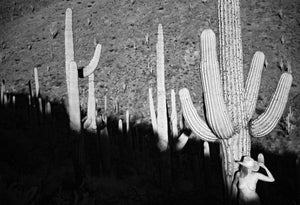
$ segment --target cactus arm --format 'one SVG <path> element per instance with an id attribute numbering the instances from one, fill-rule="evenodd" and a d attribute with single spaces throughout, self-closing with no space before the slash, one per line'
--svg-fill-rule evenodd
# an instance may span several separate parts
<path id="1" fill-rule="evenodd" d="M 176 142 L 174 147 L 176 148 L 174 149 L 178 151 L 183 149 L 187 142 L 189 138 L 189 136 L 188 136 L 184 133 L 183 133 L 177 138 L 177 142 Z"/>
<path id="2" fill-rule="evenodd" d="M 149 102 L 150 112 L 152 127 L 153 131 L 156 136 L 157 133 L 157 124 L 156 115 L 154 107 L 152 92 L 152 88 L 149 88 Z"/>
<path id="3" fill-rule="evenodd" d="M 200 67 L 204 96 L 207 120 L 213 132 L 220 138 L 227 138 L 231 137 L 234 132 L 233 126 L 229 117 L 226 106 L 224 102 L 222 91 L 221 80 L 218 63 L 217 57 L 216 46 L 216 38 L 214 33 L 211 29 L 207 29 L 202 32 L 201 37 L 201 48 L 202 58 Z"/>
<path id="4" fill-rule="evenodd" d="M 69 72 L 69 91 L 68 95 L 69 113 L 70 129 L 75 132 L 80 133 L 81 129 L 80 107 L 79 101 L 79 97 L 78 78 L 78 73 L 77 66 L 76 62 L 72 61 L 71 61 L 69 67 L 70 65 Z"/>
<path id="5" fill-rule="evenodd" d="M 74 61 L 74 47 L 73 40 L 72 21 L 72 10 L 69 8 L 66 9 L 65 28 L 65 56 L 66 60 L 65 61 L 67 88 L 69 91 L 69 78 L 68 73 L 69 65 L 71 61 Z M 81 78 L 87 77 L 93 73 L 97 66 L 99 62 L 101 51 L 101 45 L 97 44 L 93 57 L 88 65 L 78 71 Z"/>
<path id="6" fill-rule="evenodd" d="M 95 133 L 97 129 L 96 122 L 96 102 L 95 97 L 94 80 L 94 73 L 92 73 L 88 78 L 89 85 L 88 92 L 88 102 L 87 115 L 87 119 L 84 123 L 84 129 L 87 129 L 87 131 Z"/>
<path id="7" fill-rule="evenodd" d="M 157 127 L 158 143 L 158 147 L 161 151 L 165 151 L 167 149 L 168 145 L 168 122 L 167 118 L 166 97 L 165 85 L 164 54 L 164 44 L 163 33 L 163 29 L 161 24 L 159 24 L 158 27 L 158 41 L 156 45 L 157 57 Z"/>
<path id="8" fill-rule="evenodd" d="M 184 88 L 179 91 L 179 94 L 182 107 L 184 118 L 186 121 L 189 127 L 197 137 L 201 138 L 203 140 L 210 142 L 214 142 L 218 139 L 208 126 L 207 123 L 200 118 L 192 102 L 188 89 Z"/>
<path id="9" fill-rule="evenodd" d="M 260 85 L 261 81 L 261 77 L 262 71 L 264 66 L 265 56 L 262 52 L 258 51 L 254 54 L 251 64 L 248 76 L 246 82 L 245 90 L 246 92 L 245 97 L 246 101 L 246 105 L 245 107 L 247 110 L 247 119 L 251 119 L 252 115 L 254 114 Z"/>
<path id="10" fill-rule="evenodd" d="M 82 78 L 87 77 L 92 74 L 95 70 L 99 62 L 101 53 L 101 45 L 99 44 L 97 44 L 94 54 L 94 55 L 89 64 L 83 68 L 79 70 L 79 77 Z"/>
<path id="11" fill-rule="evenodd" d="M 71 61 L 74 61 L 74 49 L 73 40 L 72 21 L 72 10 L 69 8 L 66 9 L 65 24 L 65 63 L 66 75 L 67 89 L 69 93 L 69 80 L 70 82 L 69 72 L 70 66 L 69 66 Z"/>
<path id="12" fill-rule="evenodd" d="M 257 119 L 253 120 L 250 124 L 250 129 L 252 136 L 257 137 L 261 137 L 266 135 L 271 132 L 274 127 L 276 126 L 282 115 L 286 105 L 288 98 L 289 91 L 291 87 L 292 81 L 292 74 L 287 72 L 282 74 L 275 92 L 272 98 L 271 102 L 264 113 L 261 114 Z"/>

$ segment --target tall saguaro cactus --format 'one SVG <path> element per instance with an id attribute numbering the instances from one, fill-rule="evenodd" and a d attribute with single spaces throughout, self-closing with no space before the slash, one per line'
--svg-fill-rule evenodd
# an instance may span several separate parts
<path id="1" fill-rule="evenodd" d="M 67 10 L 66 8 L 65 27 L 65 61 L 66 77 L 68 97 L 68 111 L 70 123 L 70 128 L 71 130 L 79 133 L 81 130 L 81 120 L 80 113 L 79 96 L 78 81 L 78 77 L 88 77 L 93 73 L 97 66 L 100 58 L 101 49 L 101 45 L 97 44 L 94 55 L 92 59 L 88 65 L 80 70 L 78 70 L 77 65 L 74 59 L 73 31 L 72 30 L 72 11 L 69 7 Z M 93 81 L 93 77 L 91 77 L 89 81 Z"/>
<path id="2" fill-rule="evenodd" d="M 151 117 L 153 129 L 155 133 L 158 137 L 158 147 L 161 151 L 165 151 L 168 147 L 168 125 L 166 101 L 165 80 L 164 57 L 164 48 L 163 29 L 161 24 L 159 24 L 158 27 L 158 41 L 156 45 L 157 59 L 157 115 L 157 119 L 156 117 L 154 109 L 152 94 L 152 90 L 150 87 L 149 92 L 149 100 Z"/>
<path id="3" fill-rule="evenodd" d="M 206 121 L 202 120 L 198 115 L 192 103 L 191 98 L 187 89 L 181 89 L 179 93 L 184 116 L 187 123 L 197 137 L 209 142 L 219 142 L 223 158 L 224 182 L 229 193 L 234 175 L 238 168 L 238 164 L 234 161 L 240 161 L 242 156 L 250 156 L 251 143 L 250 136 L 257 137 L 261 137 L 267 135 L 275 127 L 284 111 L 292 81 L 292 75 L 288 71 L 282 74 L 273 97 L 265 112 L 260 115 L 257 119 L 251 119 L 254 114 L 261 80 L 261 75 L 265 58 L 264 54 L 258 51 L 254 55 L 246 82 L 244 87 L 241 32 L 239 0 L 218 0 L 218 7 L 220 42 L 220 65 L 218 62 L 216 47 L 216 38 L 214 32 L 209 29 L 203 31 L 201 35 L 201 63 L 200 68 L 202 84 L 203 88 L 206 113 Z"/>

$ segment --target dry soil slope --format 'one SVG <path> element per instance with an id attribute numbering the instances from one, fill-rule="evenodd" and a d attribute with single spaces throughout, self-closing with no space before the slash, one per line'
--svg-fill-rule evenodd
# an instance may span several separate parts
<path id="1" fill-rule="evenodd" d="M 96 95 L 101 107 L 103 103 L 103 96 L 107 94 L 109 101 L 109 109 L 112 109 L 112 100 L 118 97 L 122 111 L 129 109 L 138 116 L 149 120 L 148 101 L 148 86 L 155 86 L 155 51 L 157 24 L 162 23 L 165 36 L 166 85 L 169 99 L 171 87 L 177 91 L 183 87 L 188 87 L 200 112 L 202 98 L 200 80 L 198 72 L 199 60 L 199 32 L 208 27 L 218 33 L 217 20 L 216 1 L 209 0 L 205 3 L 198 0 L 155 1 L 141 0 L 130 1 L 108 0 L 97 1 L 93 0 L 59 1 L 25 1 L 17 0 L 16 4 L 1 1 L 2 22 L 0 39 L 5 45 L 0 51 L 3 58 L 0 67 L 0 78 L 6 80 L 8 90 L 16 92 L 27 92 L 27 81 L 33 79 L 33 68 L 37 66 L 39 70 L 41 94 L 59 100 L 66 97 L 64 62 L 64 17 L 65 9 L 69 7 L 73 8 L 73 26 L 75 45 L 75 58 L 79 65 L 85 65 L 93 55 L 95 39 L 102 44 L 102 55 L 96 74 Z M 300 2 L 296 0 L 254 0 L 250 1 L 242 0 L 241 4 L 245 73 L 246 77 L 251 58 L 256 50 L 264 51 L 268 60 L 268 68 L 264 69 L 258 107 L 265 108 L 269 101 L 276 87 L 281 71 L 277 65 L 282 57 L 284 63 L 289 59 L 293 68 L 294 82 L 291 90 L 289 105 L 293 108 L 295 119 L 294 123 L 299 129 L 300 125 L 299 115 L 300 105 L 299 89 L 300 83 L 299 57 L 300 25 L 299 10 Z M 87 100 L 87 80 L 80 80 L 81 103 L 84 108 Z M 58 35 L 52 40 L 49 29 L 53 22 L 57 23 Z M 150 37 L 147 45 L 145 38 L 146 34 Z M 32 12 L 30 5 L 34 5 L 36 9 Z M 89 18 L 91 25 L 87 24 Z M 270 139 L 272 143 L 276 139 Z"/>

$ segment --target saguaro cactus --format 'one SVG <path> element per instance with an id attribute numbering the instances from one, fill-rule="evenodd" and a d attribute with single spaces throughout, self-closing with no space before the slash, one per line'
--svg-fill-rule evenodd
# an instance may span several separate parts
<path id="1" fill-rule="evenodd" d="M 201 45 L 202 61 L 200 67 L 201 77 L 204 94 L 205 107 L 206 111 L 206 121 L 202 120 L 197 114 L 196 110 L 193 106 L 189 93 L 187 89 L 181 89 L 179 93 L 184 116 L 188 125 L 197 136 L 206 141 L 211 142 L 220 142 L 223 159 L 224 180 L 228 192 L 230 190 L 235 171 L 238 169 L 238 164 L 234 161 L 240 161 L 241 157 L 250 155 L 251 143 L 250 136 L 259 137 L 266 135 L 276 126 L 284 110 L 287 100 L 292 81 L 292 76 L 290 72 L 286 72 L 282 74 L 274 95 L 270 103 L 265 112 L 260 115 L 257 119 L 251 119 L 254 113 L 261 79 L 261 75 L 265 58 L 262 52 L 256 52 L 252 60 L 249 73 L 244 88 L 243 67 L 240 16 L 239 0 L 218 0 L 218 7 L 220 38 L 220 71 L 216 49 L 216 38 L 214 32 L 209 29 L 203 31 L 201 35 Z"/>
<path id="2" fill-rule="evenodd" d="M 157 119 L 155 114 L 152 96 L 152 91 L 150 87 L 149 92 L 149 98 L 150 110 L 152 122 L 153 129 L 155 133 L 158 137 L 158 147 L 161 151 L 165 151 L 167 149 L 168 145 L 168 122 L 167 117 L 166 96 L 165 85 L 164 62 L 164 52 L 163 31 L 162 26 L 160 23 L 158 26 L 158 41 L 156 45 L 157 57 Z"/>
<path id="3" fill-rule="evenodd" d="M 93 58 L 87 66 L 79 70 L 78 70 L 76 62 L 74 60 L 74 47 L 73 42 L 72 19 L 72 11 L 70 8 L 66 9 L 65 28 L 65 61 L 66 77 L 68 96 L 68 109 L 70 124 L 70 129 L 77 132 L 81 131 L 80 111 L 79 98 L 78 81 L 78 77 L 87 77 L 93 73 L 97 66 L 100 58 L 101 49 L 101 45 L 97 44 Z"/>

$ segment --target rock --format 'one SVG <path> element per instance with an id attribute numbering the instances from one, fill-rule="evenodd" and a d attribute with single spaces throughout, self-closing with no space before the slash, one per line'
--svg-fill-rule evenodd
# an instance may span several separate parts
<path id="1" fill-rule="evenodd" d="M 33 5 L 29 6 L 31 7 L 31 12 L 34 12 L 35 11 L 35 7 Z"/>
<path id="2" fill-rule="evenodd" d="M 278 63 L 278 67 L 282 72 L 284 69 L 283 58 L 282 60 L 282 57 Z"/>
<path id="3" fill-rule="evenodd" d="M 87 26 L 91 25 L 91 21 L 89 17 L 87 20 Z"/>
<path id="4" fill-rule="evenodd" d="M 50 33 L 53 39 L 56 38 L 57 34 L 58 36 L 59 29 L 58 22 L 52 22 L 50 28 Z"/>
<path id="5" fill-rule="evenodd" d="M 3 40 L 1 44 L 2 45 L 2 49 L 5 49 L 7 46 L 5 42 Z"/>
<path id="6" fill-rule="evenodd" d="M 283 17 L 283 12 L 282 8 L 278 10 L 278 15 L 280 18 L 281 20 Z"/>

